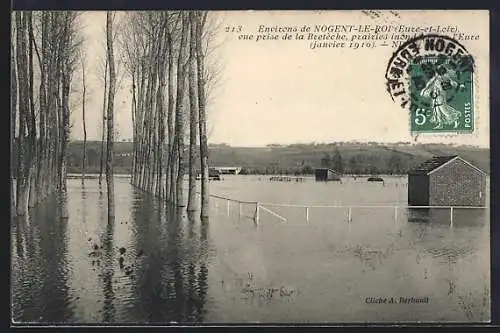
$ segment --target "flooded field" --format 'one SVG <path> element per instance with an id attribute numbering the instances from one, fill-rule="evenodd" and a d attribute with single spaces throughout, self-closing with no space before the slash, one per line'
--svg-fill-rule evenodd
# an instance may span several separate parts
<path id="1" fill-rule="evenodd" d="M 99 191 L 97 179 L 87 179 L 84 186 L 79 179 L 68 179 L 68 199 L 69 219 L 59 219 L 59 198 L 52 198 L 33 211 L 28 218 L 15 218 L 12 222 L 12 287 L 13 319 L 18 322 L 57 323 L 223 323 L 413 322 L 418 321 L 484 322 L 490 320 L 490 242 L 488 209 L 455 210 L 450 224 L 450 210 L 412 211 L 389 208 L 352 208 L 350 223 L 346 206 L 406 206 L 407 196 L 406 177 L 385 177 L 385 183 L 367 183 L 366 178 L 344 179 L 342 183 L 318 183 L 310 179 L 300 182 L 271 182 L 264 176 L 225 176 L 221 182 L 211 182 L 211 194 L 227 198 L 261 203 L 258 225 L 252 220 L 256 206 L 212 198 L 209 223 L 201 223 L 197 217 L 171 216 L 156 199 L 133 188 L 124 176 L 115 179 L 116 217 L 114 224 L 108 224 L 106 213 L 106 194 Z M 301 207 L 281 207 L 272 204 L 289 204 Z M 315 206 L 306 210 L 305 205 Z"/>

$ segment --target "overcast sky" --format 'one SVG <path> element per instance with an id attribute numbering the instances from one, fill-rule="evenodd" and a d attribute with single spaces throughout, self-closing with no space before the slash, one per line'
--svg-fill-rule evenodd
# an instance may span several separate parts
<path id="1" fill-rule="evenodd" d="M 468 34 L 479 34 L 479 41 L 460 41 L 476 59 L 476 132 L 468 135 L 420 135 L 417 141 L 468 144 L 489 146 L 489 22 L 487 11 L 470 11 L 398 12 L 398 16 L 385 11 L 378 19 L 355 11 L 290 12 L 248 11 L 211 13 L 221 24 L 215 43 L 220 45 L 216 52 L 218 59 L 224 66 L 221 76 L 221 83 L 208 108 L 211 143 L 227 143 L 234 146 L 260 146 L 272 143 L 280 144 L 353 140 L 386 142 L 411 141 L 408 112 L 392 101 L 386 90 L 384 75 L 388 61 L 395 49 L 390 46 L 367 49 L 327 48 L 311 50 L 307 41 L 243 41 L 238 39 L 238 33 L 225 33 L 224 27 L 241 26 L 243 32 L 256 34 L 259 26 L 334 24 L 402 24 L 419 26 L 432 25 L 451 25 Z M 82 15 L 84 29 L 88 76 L 87 129 L 89 141 L 100 138 L 103 87 L 99 79 L 99 62 L 104 54 L 103 42 L 106 12 L 87 12 Z M 122 89 L 116 97 L 116 123 L 120 140 L 132 138 L 130 85 L 125 78 Z M 81 107 L 73 110 L 72 139 L 82 139 Z"/>

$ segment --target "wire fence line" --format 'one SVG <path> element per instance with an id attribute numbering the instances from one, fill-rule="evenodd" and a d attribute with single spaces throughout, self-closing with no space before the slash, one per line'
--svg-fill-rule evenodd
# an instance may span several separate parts
<path id="1" fill-rule="evenodd" d="M 238 216 L 242 218 L 242 205 L 251 205 L 253 208 L 253 213 L 251 217 L 257 226 L 259 224 L 261 215 L 261 210 L 277 218 L 283 223 L 288 222 L 287 218 L 270 209 L 280 207 L 304 209 L 305 222 L 310 223 L 310 210 L 317 208 L 332 208 L 345 209 L 347 212 L 347 222 L 353 222 L 352 213 L 353 209 L 392 209 L 394 220 L 397 220 L 399 210 L 424 209 L 446 209 L 450 211 L 450 224 L 453 226 L 454 210 L 459 209 L 486 209 L 490 207 L 486 206 L 462 206 L 440 205 L 412 205 L 390 204 L 377 205 L 369 204 L 365 205 L 349 204 L 346 205 L 336 202 L 329 204 L 303 204 L 281 203 L 277 203 L 253 201 L 241 200 L 236 199 L 214 194 L 208 196 L 225 202 L 226 210 L 228 217 L 230 214 L 230 202 L 238 204 Z M 201 195 L 201 191 L 196 191 L 197 194 Z M 216 201 L 216 207 L 219 207 Z"/>
<path id="2" fill-rule="evenodd" d="M 211 194 L 209 196 L 226 202 L 227 213 L 229 216 L 230 208 L 229 202 L 233 202 L 239 204 L 239 213 L 241 216 L 241 205 L 254 205 L 254 211 L 253 218 L 257 225 L 260 219 L 261 210 L 274 216 L 282 222 L 287 222 L 287 219 L 271 209 L 282 207 L 304 209 L 305 219 L 309 223 L 309 214 L 311 209 L 318 208 L 337 208 L 347 210 L 347 221 L 352 222 L 352 213 L 353 209 L 392 209 L 394 212 L 393 216 L 395 220 L 398 218 L 398 210 L 425 209 L 445 209 L 450 211 L 450 223 L 453 223 L 454 211 L 457 209 L 487 209 L 487 206 L 462 206 L 440 205 L 414 205 L 388 204 L 380 205 L 363 205 L 349 204 L 345 205 L 337 203 L 329 204 L 302 204 L 276 203 L 252 201 L 244 201 L 226 197 L 219 195 Z"/>

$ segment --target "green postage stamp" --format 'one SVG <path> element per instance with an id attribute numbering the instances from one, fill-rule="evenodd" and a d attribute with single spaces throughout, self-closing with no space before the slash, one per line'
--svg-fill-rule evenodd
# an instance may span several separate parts
<path id="1" fill-rule="evenodd" d="M 410 111 L 410 129 L 412 133 L 421 133 L 425 132 L 436 133 L 444 132 L 469 133 L 474 131 L 474 63 L 472 58 L 461 44 L 447 36 L 433 35 L 423 35 L 405 42 L 394 54 L 388 65 L 386 74 L 387 88 L 393 100 L 401 103 L 402 107 Z"/>

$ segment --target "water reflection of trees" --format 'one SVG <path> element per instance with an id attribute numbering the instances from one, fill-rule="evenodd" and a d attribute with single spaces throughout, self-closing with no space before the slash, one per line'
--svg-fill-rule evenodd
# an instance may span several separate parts
<path id="1" fill-rule="evenodd" d="M 208 270 L 207 266 L 209 246 L 208 243 L 208 230 L 209 224 L 208 218 L 204 218 L 201 222 L 200 229 L 200 241 L 203 257 L 201 261 L 199 266 L 198 279 L 198 298 L 200 306 L 198 307 L 199 311 L 199 318 L 203 319 L 205 315 L 206 311 L 204 305 L 206 301 L 207 294 L 208 288 Z"/>
<path id="2" fill-rule="evenodd" d="M 136 312 L 130 316 L 142 322 L 152 323 L 189 322 L 193 323 L 202 322 L 204 313 L 203 309 L 206 301 L 207 280 L 208 272 L 206 262 L 206 251 L 209 247 L 202 244 L 207 242 L 207 232 L 208 224 L 203 224 L 191 218 L 184 218 L 181 210 L 174 207 L 162 207 L 154 197 L 142 193 L 136 195 L 136 201 L 133 217 L 136 231 L 134 235 L 135 243 L 135 251 L 145 251 L 136 273 L 134 304 L 129 310 Z"/>
<path id="3" fill-rule="evenodd" d="M 114 266 L 115 268 L 113 238 L 114 234 L 114 217 L 108 216 L 108 220 L 106 222 L 106 227 L 101 237 L 101 243 L 102 263 L 99 265 L 101 273 L 100 274 L 102 283 L 104 299 L 103 301 L 102 318 L 103 322 L 111 322 L 115 321 L 115 309 L 114 305 L 115 293 L 113 288 Z"/>
<path id="4" fill-rule="evenodd" d="M 29 264 L 30 258 L 25 255 L 27 249 L 32 243 L 28 244 L 28 238 L 27 223 L 28 215 L 23 216 L 12 217 L 11 230 L 12 239 L 11 264 L 11 287 L 13 316 L 15 321 L 25 320 L 23 314 L 27 304 L 31 303 L 34 300 L 31 294 L 24 295 L 25 291 L 23 287 L 27 278 L 29 275 Z"/>
<path id="5" fill-rule="evenodd" d="M 68 286 L 69 272 L 67 258 L 68 245 L 67 232 L 67 219 L 61 217 L 61 208 L 67 197 L 59 197 L 51 196 L 38 206 L 30 211 L 29 220 L 19 217 L 16 221 L 19 227 L 14 230 L 14 237 L 19 244 L 24 239 L 25 248 L 23 261 L 19 256 L 11 258 L 17 261 L 13 266 L 18 270 L 18 281 L 13 281 L 14 320 L 24 322 L 49 322 L 56 323 L 71 322 L 73 315 Z"/>

